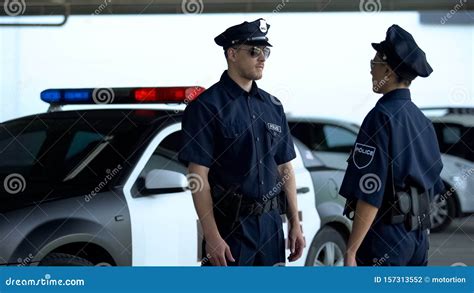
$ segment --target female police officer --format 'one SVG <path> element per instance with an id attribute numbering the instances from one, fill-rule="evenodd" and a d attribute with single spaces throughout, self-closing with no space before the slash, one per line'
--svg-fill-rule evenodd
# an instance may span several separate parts
<path id="1" fill-rule="evenodd" d="M 282 188 L 288 198 L 289 238 L 291 254 L 288 259 L 293 262 L 301 256 L 304 245 L 304 239 L 300 228 L 297 209 L 295 180 L 290 162 L 296 155 L 283 108 L 278 100 L 256 86 L 255 80 L 262 78 L 263 69 L 270 52 L 270 45 L 266 36 L 269 26 L 262 18 L 252 22 L 246 22 L 229 28 L 215 38 L 215 42 L 224 49 L 229 69 L 222 74 L 221 80 L 200 95 L 198 99 L 189 104 L 183 116 L 183 126 L 184 146 L 179 155 L 180 160 L 187 163 L 189 172 L 202 178 L 203 187 L 193 191 L 194 203 L 203 228 L 205 244 L 202 251 L 207 252 L 207 256 L 203 261 L 203 265 L 277 265 L 285 262 L 285 246 L 277 195 Z"/>
<path id="2" fill-rule="evenodd" d="M 437 139 L 431 123 L 411 100 L 409 86 L 416 76 L 427 77 L 433 72 L 424 54 L 410 34 L 397 25 L 393 25 L 388 30 L 384 42 L 371 44 L 377 52 L 370 64 L 374 92 L 384 94 L 365 118 L 348 161 L 348 167 L 340 191 L 347 200 L 345 213 L 353 217 L 353 227 L 349 239 L 345 262 L 347 266 L 362 265 L 427 265 L 429 216 L 429 203 L 434 194 L 443 191 L 443 185 L 439 176 L 442 166 Z"/>

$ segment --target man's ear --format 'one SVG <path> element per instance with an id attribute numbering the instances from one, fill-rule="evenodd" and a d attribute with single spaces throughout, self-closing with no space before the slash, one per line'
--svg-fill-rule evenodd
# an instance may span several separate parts
<path id="1" fill-rule="evenodd" d="M 235 62 L 236 60 L 236 55 L 237 51 L 231 47 L 227 49 L 227 56 L 229 61 Z"/>

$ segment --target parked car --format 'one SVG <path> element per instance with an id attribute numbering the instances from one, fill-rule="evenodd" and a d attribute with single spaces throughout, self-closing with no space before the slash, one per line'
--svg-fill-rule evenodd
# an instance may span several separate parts
<path id="1" fill-rule="evenodd" d="M 46 90 L 41 93 L 42 100 L 50 104 L 49 112 L 18 118 L 0 124 L 0 265 L 141 266 L 198 266 L 201 259 L 201 228 L 193 204 L 191 190 L 202 185 L 201 178 L 187 174 L 187 168 L 176 158 L 181 146 L 181 129 L 182 109 L 172 109 L 164 103 L 185 103 L 196 98 L 203 89 L 198 87 L 181 87 L 177 88 L 59 89 Z M 304 265 L 308 259 L 309 244 L 314 242 L 320 226 L 311 175 L 304 165 L 301 154 L 297 149 L 297 158 L 292 161 L 295 170 L 301 225 L 308 244 L 301 259 L 287 265 Z M 64 110 L 65 107 L 79 104 L 88 109 Z"/>

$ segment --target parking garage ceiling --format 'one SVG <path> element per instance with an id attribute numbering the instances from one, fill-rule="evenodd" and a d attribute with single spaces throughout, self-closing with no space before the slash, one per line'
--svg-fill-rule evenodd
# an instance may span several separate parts
<path id="1" fill-rule="evenodd" d="M 323 12 L 358 11 L 449 11 L 454 9 L 461 10 L 474 10 L 474 4 L 468 0 L 340 0 L 265 0 L 261 1 L 243 0 L 218 1 L 214 0 L 135 0 L 131 1 L 121 0 L 79 0 L 75 1 L 57 0 L 1 0 L 2 7 L 16 5 L 23 10 L 21 15 L 84 15 L 93 14 L 99 9 L 101 15 L 134 14 L 169 14 L 192 13 L 207 13 L 278 12 Z M 12 15 L 7 13 L 10 9 L 0 9 L 0 15 Z"/>

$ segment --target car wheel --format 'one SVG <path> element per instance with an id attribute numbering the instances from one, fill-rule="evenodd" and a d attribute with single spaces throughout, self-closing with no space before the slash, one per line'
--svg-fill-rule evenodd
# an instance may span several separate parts
<path id="1" fill-rule="evenodd" d="M 52 253 L 43 258 L 39 264 L 39 266 L 95 266 L 91 262 L 83 258 L 68 254 L 62 253 Z"/>
<path id="2" fill-rule="evenodd" d="M 346 249 L 346 241 L 343 235 L 337 230 L 329 226 L 324 226 L 321 230 L 316 236 L 312 242 L 305 265 L 308 266 L 344 266 L 344 256 Z"/>
<path id="3" fill-rule="evenodd" d="M 431 222 L 431 227 L 430 231 L 434 233 L 443 231 L 451 224 L 452 220 L 455 216 L 455 211 L 454 198 L 450 197 L 443 199 L 439 193 L 434 198 L 431 204 L 430 214 Z"/>

